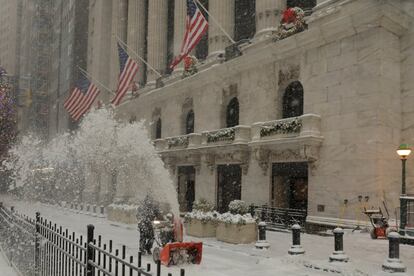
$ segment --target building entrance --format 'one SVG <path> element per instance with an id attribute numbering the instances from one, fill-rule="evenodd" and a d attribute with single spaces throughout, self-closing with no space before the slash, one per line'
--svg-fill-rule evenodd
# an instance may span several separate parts
<path id="1" fill-rule="evenodd" d="M 272 164 L 272 174 L 271 197 L 271 203 L 273 207 L 294 209 L 307 210 L 308 196 L 308 164 L 305 162 L 292 162 L 288 163 L 276 163 Z"/>
<path id="2" fill-rule="evenodd" d="M 191 212 L 192 210 L 193 203 L 195 199 L 195 168 L 192 166 L 179 166 L 178 169 L 178 184 L 177 189 L 178 197 L 180 212 Z"/>
<path id="3" fill-rule="evenodd" d="M 230 202 L 237 199 L 241 200 L 241 169 L 240 165 L 219 165 L 217 168 L 218 185 L 217 194 L 217 208 L 219 212 L 223 213 L 228 211 L 228 206 Z"/>

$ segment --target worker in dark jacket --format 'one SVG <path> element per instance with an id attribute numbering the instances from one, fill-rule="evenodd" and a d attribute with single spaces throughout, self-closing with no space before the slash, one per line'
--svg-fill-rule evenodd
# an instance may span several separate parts
<path id="1" fill-rule="evenodd" d="M 140 234 L 139 249 L 144 255 L 146 253 L 151 254 L 151 250 L 154 242 L 154 234 L 153 221 L 160 216 L 160 210 L 158 205 L 150 195 L 147 195 L 138 208 L 137 211 L 138 229 Z"/>

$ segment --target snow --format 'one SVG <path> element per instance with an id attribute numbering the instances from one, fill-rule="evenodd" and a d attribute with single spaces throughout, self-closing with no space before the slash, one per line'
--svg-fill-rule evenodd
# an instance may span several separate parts
<path id="1" fill-rule="evenodd" d="M 303 249 L 307 252 L 300 256 L 288 256 L 288 251 L 291 246 L 291 233 L 273 232 L 267 232 L 267 241 L 270 245 L 270 249 L 264 250 L 256 249 L 254 244 L 242 245 L 233 245 L 220 242 L 213 238 L 197 238 L 186 236 L 184 240 L 203 241 L 203 259 L 201 265 L 185 265 L 186 275 L 193 276 L 242 276 L 307 275 L 350 275 L 355 276 L 382 275 L 414 275 L 414 247 L 406 245 L 400 245 L 400 259 L 407 268 L 407 272 L 390 274 L 382 271 L 381 266 L 386 261 L 388 254 L 388 240 L 371 240 L 368 233 L 354 232 L 344 229 L 344 251 L 350 259 L 348 263 L 329 263 L 329 256 L 333 253 L 334 245 L 333 237 L 324 237 L 316 235 L 302 234 L 301 238 Z M 14 205 L 18 211 L 23 212 L 31 216 L 39 209 L 42 216 L 81 234 L 86 234 L 86 225 L 92 223 L 95 227 L 95 235 L 102 235 L 103 241 L 113 240 L 115 248 L 120 248 L 124 243 L 127 247 L 127 253 L 136 256 L 138 249 L 138 233 L 135 225 L 128 225 L 110 222 L 104 218 L 99 218 L 82 214 L 78 214 L 66 209 L 60 209 L 39 203 L 15 202 L 8 198 L 0 198 L 8 206 Z M 175 275 L 179 275 L 179 267 L 163 268 L 163 275 L 170 271 Z M 151 261 L 151 257 L 145 255 L 143 263 Z"/>
<path id="2" fill-rule="evenodd" d="M 18 275 L 15 271 L 11 265 L 7 260 L 4 255 L 3 251 L 1 251 L 0 254 L 0 275 L 3 276 L 18 276 Z"/>

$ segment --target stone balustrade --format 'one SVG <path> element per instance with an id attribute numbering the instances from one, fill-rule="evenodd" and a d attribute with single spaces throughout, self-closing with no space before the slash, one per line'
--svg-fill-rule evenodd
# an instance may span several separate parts
<path id="1" fill-rule="evenodd" d="M 201 133 L 193 133 L 185 135 L 153 140 L 156 151 L 166 151 L 201 148 L 228 145 L 247 144 L 257 142 L 269 142 L 276 140 L 294 138 L 321 137 L 320 121 L 321 119 L 319 115 L 311 114 L 306 114 L 298 117 L 255 123 L 251 126 L 241 125 L 229 128 L 225 128 L 211 131 L 204 131 Z"/>
<path id="2" fill-rule="evenodd" d="M 313 114 L 306 114 L 298 117 L 282 119 L 273 121 L 263 122 L 259 122 L 252 125 L 252 141 L 258 141 L 278 139 L 283 139 L 297 137 L 305 137 L 312 136 L 317 137 L 321 136 L 320 127 L 320 116 Z"/>

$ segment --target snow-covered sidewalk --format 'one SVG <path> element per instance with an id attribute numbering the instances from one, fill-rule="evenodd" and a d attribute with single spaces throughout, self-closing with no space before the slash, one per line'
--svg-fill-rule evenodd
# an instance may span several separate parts
<path id="1" fill-rule="evenodd" d="M 187 240 L 203 241 L 204 245 L 203 252 L 203 260 L 201 265 L 185 265 L 186 275 L 195 276 L 213 275 L 218 276 L 242 276 L 308 275 L 389 275 L 381 272 L 381 265 L 388 255 L 388 240 L 371 240 L 368 233 L 353 233 L 347 230 L 344 237 L 344 245 L 346 254 L 350 257 L 350 262 L 346 264 L 335 264 L 329 263 L 328 258 L 333 250 L 333 237 L 325 237 L 305 234 L 301 236 L 303 246 L 306 251 L 305 256 L 293 257 L 287 254 L 291 241 L 291 233 L 267 232 L 267 238 L 272 247 L 268 250 L 256 250 L 252 244 L 246 245 L 233 245 L 220 242 L 212 238 L 206 239 L 199 239 L 187 236 Z M 7 206 L 14 205 L 18 211 L 34 217 L 35 211 L 40 211 L 43 217 L 80 234 L 86 235 L 86 224 L 94 224 L 96 235 L 102 235 L 104 243 L 112 239 L 116 248 L 124 244 L 127 246 L 127 253 L 136 256 L 138 249 L 138 233 L 135 225 L 128 225 L 111 222 L 103 218 L 99 218 L 88 215 L 75 213 L 73 211 L 61 209 L 36 203 L 16 202 L 4 197 L 1 201 L 5 202 Z M 414 246 L 401 245 L 400 252 L 401 259 L 407 267 L 407 273 L 391 275 L 414 275 Z M 178 268 L 174 267 L 167 269 L 177 275 Z M 151 257 L 146 256 L 146 260 L 150 261 Z"/>
<path id="2" fill-rule="evenodd" d="M 2 251 L 0 251 L 0 275 L 3 276 L 18 276 L 18 275 L 8 261 L 6 260 L 4 255 Z"/>

